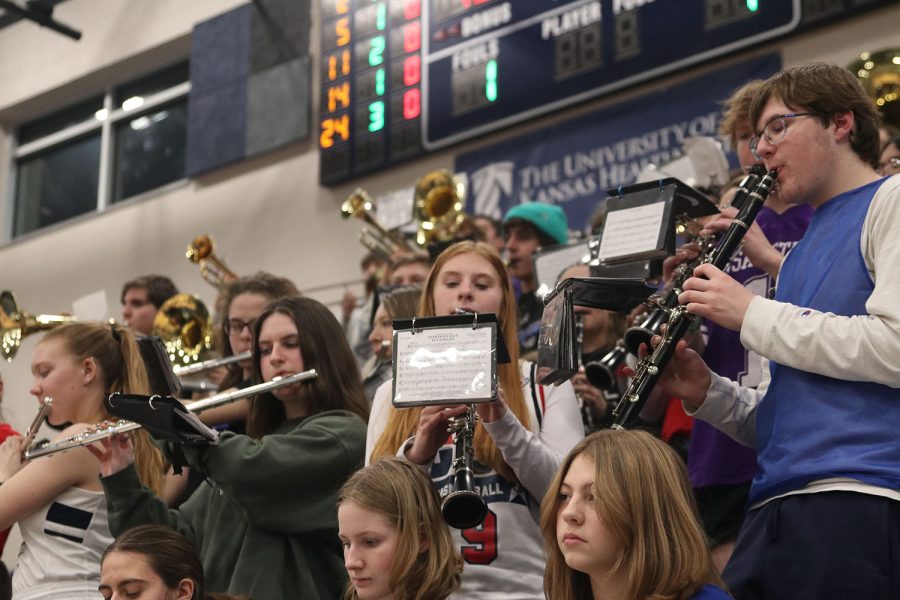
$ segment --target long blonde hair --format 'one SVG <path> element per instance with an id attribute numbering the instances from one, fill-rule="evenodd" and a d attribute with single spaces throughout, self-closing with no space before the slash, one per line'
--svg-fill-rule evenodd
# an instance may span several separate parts
<path id="1" fill-rule="evenodd" d="M 463 560 L 450 535 L 448 528 L 441 515 L 439 498 L 435 489 L 425 474 L 412 464 L 395 458 L 384 458 L 358 471 L 344 484 L 339 493 L 338 506 L 350 502 L 383 516 L 389 524 L 397 530 L 398 541 L 390 576 L 390 587 L 396 600 L 443 600 L 460 586 Z M 343 600 L 360 600 L 352 584 L 348 584 Z M 427 550 L 422 551 L 423 544 L 427 544 Z"/>
<path id="2" fill-rule="evenodd" d="M 572 449 L 558 471 L 542 504 L 541 523 L 547 557 L 544 582 L 546 596 L 555 600 L 591 600 L 592 593 L 589 575 L 568 567 L 557 542 L 557 518 L 560 508 L 560 491 L 563 480 L 576 457 L 585 453 L 593 462 L 596 472 L 592 488 L 596 512 L 624 551 L 611 570 L 623 573 L 626 584 L 623 597 L 639 600 L 687 600 L 707 583 L 722 584 L 713 566 L 705 536 L 700 526 L 686 469 L 676 453 L 663 442 L 644 431 L 602 430 L 589 435 Z"/>
<path id="3" fill-rule="evenodd" d="M 83 322 L 67 324 L 47 332 L 42 341 L 59 340 L 65 350 L 79 362 L 91 357 L 95 361 L 103 379 L 103 389 L 107 394 L 116 391 L 128 394 L 149 394 L 149 386 L 147 374 L 134 337 L 128 330 L 117 325 Z M 135 448 L 135 466 L 142 483 L 159 495 L 162 491 L 164 479 L 165 463 L 160 451 L 151 441 L 146 431 L 142 429 L 135 431 L 132 438 Z M 99 403 L 98 410 L 106 418 L 112 418 L 106 411 L 101 398 L 97 398 Z"/>
<path id="4" fill-rule="evenodd" d="M 522 377 L 519 366 L 516 307 L 510 278 L 502 261 L 494 248 L 483 242 L 464 241 L 452 245 L 441 253 L 430 270 L 426 280 L 419 307 L 418 316 L 435 316 L 434 291 L 438 275 L 449 260 L 460 255 L 472 253 L 486 259 L 493 267 L 502 291 L 502 300 L 498 318 L 510 359 L 510 363 L 498 365 L 498 379 L 505 393 L 507 405 L 526 429 L 530 429 L 530 416 L 522 391 Z M 397 410 L 391 406 L 388 424 L 373 449 L 370 461 L 385 456 L 393 456 L 406 439 L 415 433 L 421 412 L 421 407 Z M 516 481 L 515 475 L 503 459 L 500 451 L 479 421 L 476 427 L 474 442 L 475 457 L 478 462 L 491 467 L 511 481 Z"/>

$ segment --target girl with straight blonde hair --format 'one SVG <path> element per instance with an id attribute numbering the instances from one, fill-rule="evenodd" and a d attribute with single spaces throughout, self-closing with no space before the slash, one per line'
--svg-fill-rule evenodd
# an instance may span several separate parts
<path id="1" fill-rule="evenodd" d="M 411 463 L 393 458 L 386 458 L 377 461 L 354 474 L 340 490 L 338 502 L 339 536 L 344 548 L 345 565 L 350 579 L 343 600 L 365 600 L 379 598 L 392 598 L 396 600 L 443 600 L 459 587 L 463 565 L 461 557 L 442 518 L 438 496 L 427 476 Z"/>
<path id="2" fill-rule="evenodd" d="M 22 463 L 23 441 L 21 437 L 9 437 L 0 448 L 0 530 L 18 521 L 23 541 L 13 579 L 13 597 L 17 600 L 60 599 L 74 600 L 96 598 L 100 574 L 99 566 L 102 553 L 113 540 L 107 520 L 107 502 L 98 479 L 99 463 L 86 448 L 79 448 Z M 41 401 L 48 396 L 53 400 L 47 420 L 51 425 L 69 424 L 56 440 L 83 432 L 91 426 L 111 417 L 104 408 L 104 399 L 109 393 L 148 394 L 147 375 L 132 333 L 117 325 L 81 322 L 64 325 L 45 334 L 34 351 L 31 368 L 34 378 L 31 394 Z M 161 492 L 164 472 L 164 459 L 144 431 L 135 434 L 137 474 L 142 483 Z"/>
<path id="3" fill-rule="evenodd" d="M 474 437 L 475 486 L 488 505 L 487 517 L 481 526 L 452 533 L 467 565 L 457 597 L 496 600 L 509 598 L 543 600 L 543 584 L 540 574 L 544 567 L 541 534 L 538 526 L 539 506 L 562 458 L 584 433 L 571 383 L 549 388 L 536 383 L 533 363 L 519 360 L 514 296 L 506 268 L 493 247 L 481 242 L 464 241 L 450 246 L 437 258 L 426 280 L 418 316 L 447 316 L 462 312 L 496 314 L 511 360 L 498 366 L 499 400 L 475 406 L 479 416 Z M 447 433 L 448 421 L 468 410 L 464 405 L 423 407 L 395 410 L 391 404 L 391 382 L 387 381 L 375 395 L 367 435 L 367 460 L 399 455 L 429 471 L 433 484 L 442 496 L 452 491 L 454 447 Z"/>
<path id="4" fill-rule="evenodd" d="M 546 597 L 555 600 L 718 600 L 729 598 L 713 566 L 707 542 L 699 523 L 686 469 L 674 451 L 662 441 L 643 431 L 602 430 L 592 434 L 575 446 L 565 459 L 542 504 L 541 522 L 548 558 L 544 582 Z"/>

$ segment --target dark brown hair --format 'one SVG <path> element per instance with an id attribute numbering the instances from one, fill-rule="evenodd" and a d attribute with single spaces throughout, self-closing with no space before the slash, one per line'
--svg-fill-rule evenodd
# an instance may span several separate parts
<path id="1" fill-rule="evenodd" d="M 300 292 L 294 283 L 287 278 L 276 276 L 266 272 L 260 271 L 252 275 L 241 277 L 229 283 L 223 296 L 222 349 L 222 357 L 234 355 L 229 337 L 224 331 L 224 324 L 229 318 L 230 307 L 237 296 L 244 294 L 257 294 L 265 297 L 270 301 L 287 296 L 299 296 Z M 228 389 L 234 387 L 243 380 L 243 369 L 238 365 L 233 363 L 227 367 L 227 373 L 220 384 L 220 389 Z"/>
<path id="2" fill-rule="evenodd" d="M 293 321 L 299 334 L 300 350 L 305 370 L 315 369 L 318 376 L 301 386 L 301 392 L 304 396 L 311 415 L 328 410 L 344 410 L 354 413 L 364 420 L 368 420 L 368 404 L 357 365 L 342 328 L 330 310 L 319 302 L 310 298 L 288 296 L 277 300 L 270 304 L 257 320 L 254 327 L 252 356 L 254 380 L 257 384 L 263 382 L 260 367 L 259 337 L 262 324 L 274 313 L 284 314 Z M 276 430 L 286 419 L 282 403 L 270 393 L 263 393 L 251 400 L 247 420 L 247 434 L 257 439 Z"/>
<path id="3" fill-rule="evenodd" d="M 182 580 L 188 579 L 194 582 L 194 592 L 190 600 L 247 600 L 245 595 L 239 598 L 220 594 L 206 594 L 203 567 L 195 547 L 192 542 L 173 529 L 167 526 L 150 524 L 137 526 L 126 531 L 107 547 L 101 558 L 101 566 L 109 554 L 116 552 L 139 554 L 169 589 L 176 589 Z"/>
<path id="4" fill-rule="evenodd" d="M 843 67 L 824 63 L 813 63 L 783 70 L 766 80 L 754 96 L 750 109 L 750 122 L 755 131 L 760 126 L 758 122 L 767 103 L 772 99 L 778 99 L 792 110 L 817 113 L 824 127 L 828 126 L 836 114 L 852 111 L 854 115 L 854 122 L 850 137 L 850 146 L 863 162 L 877 168 L 880 156 L 878 127 L 881 120 L 873 101 L 863 90 L 855 76 Z"/>
<path id="5" fill-rule="evenodd" d="M 140 288 L 146 290 L 148 299 L 157 309 L 167 300 L 178 293 L 178 289 L 168 277 L 159 275 L 146 275 L 127 282 L 123 285 L 120 300 L 124 305 L 124 298 L 127 291 L 133 288 Z"/>

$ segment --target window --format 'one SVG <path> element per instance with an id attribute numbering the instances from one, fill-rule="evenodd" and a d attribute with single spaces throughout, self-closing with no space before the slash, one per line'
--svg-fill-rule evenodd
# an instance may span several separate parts
<path id="1" fill-rule="evenodd" d="M 190 89 L 188 63 L 183 62 L 155 73 L 110 89 L 104 93 L 18 127 L 15 155 L 16 177 L 13 224 L 12 237 L 17 237 L 86 213 L 103 210 L 109 205 L 160 187 L 184 177 L 187 122 L 187 95 Z"/>

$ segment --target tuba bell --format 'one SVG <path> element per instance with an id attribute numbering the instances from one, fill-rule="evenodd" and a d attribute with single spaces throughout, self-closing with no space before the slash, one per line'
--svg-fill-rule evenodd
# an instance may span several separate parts
<path id="1" fill-rule="evenodd" d="M 227 283 L 239 277 L 225 265 L 223 261 L 214 254 L 214 242 L 209 235 L 204 234 L 195 237 L 186 249 L 186 257 L 190 262 L 200 265 L 202 278 L 221 291 L 225 290 Z"/>
<path id="2" fill-rule="evenodd" d="M 177 367 L 192 364 L 205 359 L 212 348 L 212 327 L 209 313 L 204 303 L 198 298 L 189 294 L 179 293 L 165 301 L 157 313 L 154 323 L 153 334 L 162 340 L 171 361 Z"/>
<path id="3" fill-rule="evenodd" d="M 9 362 L 13 360 L 23 339 L 31 334 L 52 329 L 68 322 L 76 321 L 75 317 L 64 315 L 49 315 L 45 314 L 33 315 L 19 309 L 12 291 L 5 290 L 0 293 L 0 339 L 0 355 Z"/>
<path id="4" fill-rule="evenodd" d="M 415 218 L 420 223 L 415 240 L 418 245 L 424 247 L 433 241 L 443 241 L 451 238 L 468 218 L 463 210 L 465 198 L 465 186 L 462 180 L 448 170 L 440 169 L 428 173 L 416 181 L 414 189 L 414 204 Z"/>

